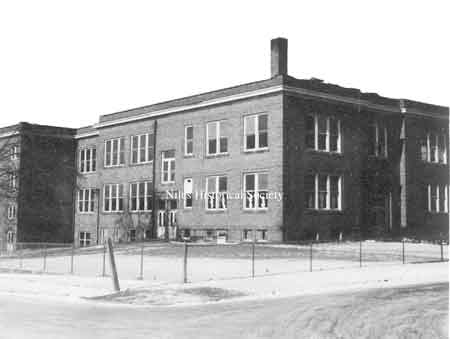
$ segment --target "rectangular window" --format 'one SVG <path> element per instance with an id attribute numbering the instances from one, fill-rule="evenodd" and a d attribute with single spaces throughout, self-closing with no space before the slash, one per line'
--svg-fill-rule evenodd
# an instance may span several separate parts
<path id="1" fill-rule="evenodd" d="M 421 139 L 420 144 L 421 160 L 433 163 L 438 163 L 447 164 L 447 140 L 445 132 L 441 134 L 433 133 L 428 133 L 425 138 Z"/>
<path id="2" fill-rule="evenodd" d="M 192 178 L 185 178 L 184 181 L 184 208 L 192 208 L 193 202 L 193 182 Z"/>
<path id="3" fill-rule="evenodd" d="M 341 176 L 317 174 L 315 175 L 308 175 L 304 177 L 305 207 L 309 209 L 328 210 L 342 210 Z"/>
<path id="4" fill-rule="evenodd" d="M 341 153 L 341 125 L 340 120 L 333 117 L 325 117 L 317 115 L 310 115 L 306 117 L 305 126 L 305 139 L 306 147 L 318 151 Z"/>
<path id="5" fill-rule="evenodd" d="M 80 150 L 79 153 L 79 169 L 80 173 L 88 173 L 95 172 L 96 170 L 96 148 L 94 147 L 88 147 L 90 148 L 85 148 Z"/>
<path id="6" fill-rule="evenodd" d="M 188 156 L 193 155 L 193 140 L 194 136 L 193 131 L 193 126 L 185 126 L 185 145 L 184 149 L 185 151 L 185 155 Z"/>
<path id="7" fill-rule="evenodd" d="M 227 138 L 224 132 L 225 121 L 218 121 L 214 122 L 207 123 L 207 155 L 215 155 L 227 153 L 228 149 Z"/>
<path id="8" fill-rule="evenodd" d="M 105 167 L 111 167 L 124 165 L 125 161 L 125 137 L 117 138 L 105 141 Z"/>
<path id="9" fill-rule="evenodd" d="M 428 211 L 431 212 L 444 213 L 448 213 L 448 185 L 428 185 Z"/>
<path id="10" fill-rule="evenodd" d="M 267 235 L 267 230 L 263 229 L 264 230 L 257 230 L 257 237 L 256 237 L 258 241 L 266 241 L 268 240 Z"/>
<path id="11" fill-rule="evenodd" d="M 93 189 L 80 189 L 78 192 L 78 212 L 83 213 L 89 213 L 94 211 L 94 204 L 95 190 Z"/>
<path id="12" fill-rule="evenodd" d="M 173 150 L 168 150 L 170 151 L 166 151 L 162 152 L 162 172 L 161 170 L 162 177 L 161 179 L 162 183 L 174 183 L 175 181 L 175 151 Z"/>
<path id="13" fill-rule="evenodd" d="M 139 164 L 148 163 L 153 160 L 153 145 L 154 141 L 153 134 L 146 133 L 148 134 L 136 135 L 131 137 L 131 164 Z"/>
<path id="14" fill-rule="evenodd" d="M 130 183 L 130 211 L 134 212 L 141 211 L 152 211 L 152 204 L 153 200 L 152 195 L 152 182 L 148 181 L 144 182 Z"/>
<path id="15" fill-rule="evenodd" d="M 263 210 L 268 208 L 268 173 L 250 173 L 244 175 L 244 188 L 245 192 L 244 201 L 244 208 L 254 210 Z"/>
<path id="16" fill-rule="evenodd" d="M 105 184 L 104 187 L 104 200 L 103 204 L 104 208 L 104 212 L 118 212 L 123 211 L 123 184 Z"/>
<path id="17" fill-rule="evenodd" d="M 82 247 L 89 246 L 91 242 L 91 236 L 90 232 L 80 232 L 79 234 L 79 238 L 80 246 Z"/>
<path id="18" fill-rule="evenodd" d="M 13 173 L 9 173 L 8 178 L 8 184 L 10 189 L 13 189 L 11 190 L 17 189 L 18 185 L 17 174 L 16 172 L 11 172 Z"/>
<path id="19" fill-rule="evenodd" d="M 19 158 L 20 152 L 20 146 L 16 145 L 15 145 L 10 148 L 10 159 L 13 160 L 17 160 Z"/>
<path id="20" fill-rule="evenodd" d="M 251 229 L 244 229 L 243 232 L 243 240 L 246 241 L 253 241 L 254 239 L 253 230 Z"/>
<path id="21" fill-rule="evenodd" d="M 423 161 L 428 161 L 428 142 L 428 138 L 424 138 L 420 140 L 420 159 Z"/>
<path id="22" fill-rule="evenodd" d="M 434 134 L 430 134 L 429 138 L 430 142 L 430 161 L 433 162 L 438 162 L 438 136 Z"/>
<path id="23" fill-rule="evenodd" d="M 207 191 L 206 208 L 209 210 L 222 210 L 227 208 L 227 177 L 223 176 L 213 176 L 206 179 L 206 193 Z"/>
<path id="24" fill-rule="evenodd" d="M 17 215 L 17 206 L 14 204 L 10 204 L 8 207 L 7 213 L 7 217 L 9 220 L 16 219 Z"/>
<path id="25" fill-rule="evenodd" d="M 128 237 L 130 242 L 132 242 L 136 241 L 136 230 L 134 229 L 132 229 L 128 231 Z"/>
<path id="26" fill-rule="evenodd" d="M 268 114 L 259 114 L 257 115 L 248 116 L 244 118 L 244 129 L 245 133 L 244 138 L 244 146 L 245 150 L 253 150 L 268 149 Z"/>
<path id="27" fill-rule="evenodd" d="M 444 134 L 440 134 L 438 138 L 438 159 L 439 163 L 447 164 L 447 140 L 445 135 Z"/>
<path id="28" fill-rule="evenodd" d="M 371 125 L 369 135 L 369 154 L 374 156 L 381 157 L 388 157 L 388 140 L 387 128 L 378 122 L 374 121 Z"/>

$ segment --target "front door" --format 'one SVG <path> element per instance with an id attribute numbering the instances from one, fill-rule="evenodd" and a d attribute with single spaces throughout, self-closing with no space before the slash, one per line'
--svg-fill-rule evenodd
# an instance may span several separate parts
<path id="1" fill-rule="evenodd" d="M 177 200 L 173 199 L 161 199 L 158 204 L 157 223 L 158 227 L 157 232 L 158 239 L 175 240 L 177 236 L 177 225 L 176 220 L 177 204 Z"/>

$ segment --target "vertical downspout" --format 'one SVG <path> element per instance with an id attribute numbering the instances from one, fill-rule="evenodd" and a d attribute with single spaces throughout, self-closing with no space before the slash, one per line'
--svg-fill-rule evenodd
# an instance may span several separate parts
<path id="1" fill-rule="evenodd" d="M 155 118 L 154 122 L 153 141 L 154 148 L 153 146 L 153 165 L 152 172 L 153 170 L 152 177 L 153 186 L 152 199 L 152 206 L 153 204 L 152 211 L 151 220 L 152 234 L 152 238 L 156 239 L 157 237 L 157 227 L 156 223 L 157 219 L 157 208 L 156 203 L 157 205 L 156 190 L 156 158 L 157 152 L 156 148 L 157 142 L 157 122 L 158 122 Z"/>
<path id="2" fill-rule="evenodd" d="M 399 100 L 400 107 L 400 111 L 402 115 L 402 121 L 400 138 L 401 144 L 401 152 L 399 169 L 400 183 L 400 226 L 401 230 L 407 227 L 407 164 L 406 145 L 407 141 L 406 130 L 406 118 L 405 116 L 406 110 L 403 99 Z"/>

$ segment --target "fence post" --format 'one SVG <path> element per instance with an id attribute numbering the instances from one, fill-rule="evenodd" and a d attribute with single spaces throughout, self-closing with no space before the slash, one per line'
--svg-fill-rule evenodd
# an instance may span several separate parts
<path id="1" fill-rule="evenodd" d="M 23 260 L 22 256 L 23 246 L 20 242 L 18 245 L 19 248 L 20 246 L 19 253 L 19 266 L 21 270 L 23 267 Z"/>
<path id="2" fill-rule="evenodd" d="M 44 243 L 43 248 L 43 271 L 45 274 L 46 270 L 46 261 L 47 257 L 46 259 L 47 253 L 47 245 L 48 244 Z"/>
<path id="3" fill-rule="evenodd" d="M 441 257 L 441 261 L 444 261 L 443 245 L 443 241 L 441 238 L 440 243 L 440 249 Z"/>
<path id="4" fill-rule="evenodd" d="M 255 239 L 252 243 L 252 278 L 256 277 L 255 276 Z"/>
<path id="5" fill-rule="evenodd" d="M 362 267 L 362 239 L 360 239 L 360 244 L 359 244 L 360 246 L 359 251 L 360 267 Z"/>
<path id="6" fill-rule="evenodd" d="M 102 266 L 102 277 L 105 277 L 106 275 L 106 252 L 107 248 L 106 247 L 106 243 L 102 244 L 104 245 L 103 251 Z"/>
<path id="7" fill-rule="evenodd" d="M 140 274 L 138 278 L 139 280 L 143 280 L 143 264 L 144 248 L 144 242 L 142 242 L 140 257 Z"/>
<path id="8" fill-rule="evenodd" d="M 112 239 L 110 238 L 108 238 L 108 245 L 110 260 L 111 270 L 113 283 L 114 289 L 117 292 L 121 291 L 120 290 L 119 282 L 118 278 L 116 265 L 114 256 Z"/>
<path id="9" fill-rule="evenodd" d="M 402 241 L 402 263 L 405 264 L 405 242 L 403 238 Z"/>
<path id="10" fill-rule="evenodd" d="M 75 242 L 72 243 L 71 252 L 71 257 L 70 270 L 70 274 L 74 274 L 74 256 L 75 246 Z"/>
<path id="11" fill-rule="evenodd" d="M 310 246 L 310 272 L 312 272 L 312 262 L 313 246 L 313 241 L 311 241 Z"/>
<path id="12" fill-rule="evenodd" d="M 187 283 L 187 266 L 188 248 L 188 244 L 185 240 L 184 245 L 184 252 L 183 269 L 183 283 Z"/>

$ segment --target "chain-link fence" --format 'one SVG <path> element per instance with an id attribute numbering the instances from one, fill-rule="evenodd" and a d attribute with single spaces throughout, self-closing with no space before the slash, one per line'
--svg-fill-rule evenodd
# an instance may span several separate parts
<path id="1" fill-rule="evenodd" d="M 202 243 L 178 243 L 150 242 L 119 244 L 114 245 L 115 258 L 119 279 L 143 279 L 158 282 L 195 282 L 211 280 L 255 277 L 269 275 L 363 267 L 372 267 L 385 265 L 448 261 L 448 244 L 440 243 L 429 243 L 360 241 L 358 242 L 304 242 L 292 244 L 278 244 L 258 242 L 247 242 L 228 244 Z M 30 243 L 17 243 L 13 250 L 1 253 L 0 258 L 0 271 L 10 271 L 35 273 L 74 274 L 82 276 L 107 276 L 111 275 L 107 245 L 76 248 L 70 244 Z"/>

